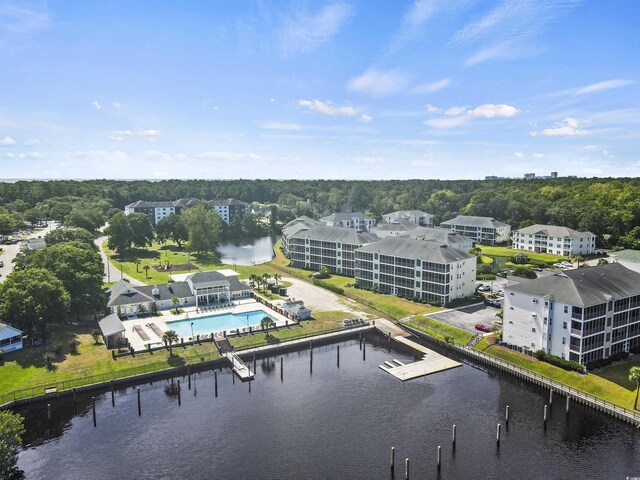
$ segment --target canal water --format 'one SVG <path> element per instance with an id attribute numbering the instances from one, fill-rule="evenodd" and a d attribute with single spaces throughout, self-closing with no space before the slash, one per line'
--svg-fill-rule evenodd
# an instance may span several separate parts
<path id="1" fill-rule="evenodd" d="M 279 237 L 277 236 L 266 236 L 262 237 L 231 240 L 219 244 L 217 250 L 222 263 L 233 265 L 233 264 L 248 266 L 266 262 L 272 260 L 274 256 L 273 248 Z"/>
<path id="2" fill-rule="evenodd" d="M 386 339 L 369 333 L 364 356 L 357 339 L 340 342 L 340 367 L 337 363 L 337 344 L 314 348 L 312 369 L 308 350 L 284 354 L 284 375 L 280 376 L 280 357 L 257 360 L 256 378 L 251 384 L 234 381 L 226 368 L 218 372 L 218 398 L 214 394 L 214 377 L 211 371 L 196 374 L 189 391 L 186 377 L 181 377 L 181 407 L 178 403 L 175 386 L 178 378 L 141 384 L 142 416 L 138 417 L 136 389 L 131 387 L 117 391 L 113 408 L 110 392 L 96 396 L 97 428 L 93 426 L 90 396 L 79 398 L 76 415 L 71 400 L 58 400 L 52 406 L 52 421 L 47 420 L 46 404 L 18 409 L 26 418 L 26 446 L 19 456 L 19 465 L 30 479 L 134 478 L 139 479 L 390 479 L 390 447 L 396 448 L 396 479 L 404 478 L 404 458 L 410 458 L 411 479 L 622 479 L 640 475 L 640 433 L 629 425 L 573 403 L 568 418 L 564 413 L 564 401 L 557 394 L 545 429 L 542 411 L 549 392 L 525 385 L 510 377 L 466 364 L 455 369 L 403 383 L 378 368 L 385 360 L 413 361 L 407 349 L 387 351 Z M 442 446 L 442 470 L 436 471 L 437 446 Z M 502 423 L 502 438 L 498 448 L 495 440 L 497 423 Z M 457 424 L 457 442 L 454 450 L 451 443 L 452 425 Z M 504 414 L 506 404 L 510 406 L 510 423 L 506 428 Z"/>

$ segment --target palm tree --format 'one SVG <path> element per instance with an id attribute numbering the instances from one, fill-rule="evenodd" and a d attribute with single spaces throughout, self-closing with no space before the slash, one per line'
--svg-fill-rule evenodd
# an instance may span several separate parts
<path id="1" fill-rule="evenodd" d="M 580 266 L 580 264 L 585 262 L 585 261 L 584 257 L 577 255 L 579 256 L 576 256 L 572 259 L 576 262 L 578 269 Z"/>
<path id="2" fill-rule="evenodd" d="M 177 333 L 173 330 L 169 330 L 164 333 L 162 339 L 166 347 L 168 346 L 170 354 L 171 357 L 172 355 L 172 345 L 173 343 L 177 343 L 178 339 Z"/>
<path id="3" fill-rule="evenodd" d="M 634 406 L 634 409 L 637 409 L 638 399 L 638 395 L 640 391 L 640 367 L 635 366 L 637 367 L 631 367 L 629 374 L 629 380 L 631 381 L 635 381 L 636 383 L 636 394 Z"/>
<path id="4" fill-rule="evenodd" d="M 177 307 L 179 303 L 179 298 L 175 296 L 171 298 L 171 302 L 172 302 L 175 308 L 175 313 L 178 314 L 179 312 Z"/>
<path id="5" fill-rule="evenodd" d="M 148 279 L 148 271 L 150 267 L 149 265 L 145 265 L 143 268 L 145 271 L 145 279 Z"/>
<path id="6" fill-rule="evenodd" d="M 279 284 L 278 283 L 281 278 L 282 278 L 280 274 L 275 273 L 274 275 L 273 273 L 273 277 L 276 283 L 276 287 L 278 287 Z"/>
<path id="7" fill-rule="evenodd" d="M 268 284 L 268 279 L 272 277 L 267 273 L 265 273 L 262 275 L 262 279 L 264 288 L 264 292 L 266 293 L 266 289 Z"/>
<path id="8" fill-rule="evenodd" d="M 258 276 L 255 274 L 251 274 L 249 277 L 250 282 L 254 284 L 254 285 L 258 283 L 257 282 Z"/>
<path id="9" fill-rule="evenodd" d="M 267 336 L 269 336 L 269 329 L 271 326 L 275 326 L 275 322 L 272 318 L 268 316 L 264 316 L 261 321 L 261 327 L 262 329 L 267 331 Z"/>
<path id="10" fill-rule="evenodd" d="M 262 283 L 262 281 L 260 277 L 256 275 L 256 277 L 254 281 L 257 290 L 260 290 L 260 286 Z"/>

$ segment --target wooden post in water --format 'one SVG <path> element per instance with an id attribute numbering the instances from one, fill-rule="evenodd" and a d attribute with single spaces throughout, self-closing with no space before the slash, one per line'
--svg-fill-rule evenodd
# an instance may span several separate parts
<path id="1" fill-rule="evenodd" d="M 409 458 L 405 458 L 405 480 L 409 480 Z"/>
<path id="2" fill-rule="evenodd" d="M 138 415 L 141 416 L 141 394 L 140 387 L 137 387 L 137 395 L 138 411 Z"/>
<path id="3" fill-rule="evenodd" d="M 546 427 L 547 419 L 547 411 L 548 407 L 546 404 L 544 406 L 543 417 L 544 423 Z"/>
<path id="4" fill-rule="evenodd" d="M 49 402 L 47 405 L 47 416 L 49 421 L 51 421 L 52 417 L 51 405 Z"/>
<path id="5" fill-rule="evenodd" d="M 253 365 L 254 373 L 255 373 L 257 369 L 256 368 L 256 353 L 254 349 L 253 354 Z"/>
<path id="6" fill-rule="evenodd" d="M 283 382 L 283 358 L 281 355 L 280 362 L 280 372 L 281 382 Z"/>
<path id="7" fill-rule="evenodd" d="M 391 447 L 391 462 L 390 466 L 391 472 L 393 472 L 395 467 L 395 447 Z"/>
<path id="8" fill-rule="evenodd" d="M 92 397 L 92 410 L 93 422 L 95 428 L 97 425 L 96 413 L 95 406 L 95 397 Z"/>
<path id="9" fill-rule="evenodd" d="M 363 340 L 362 344 L 363 360 L 364 361 L 366 361 L 366 340 Z"/>
<path id="10" fill-rule="evenodd" d="M 440 470 L 441 466 L 441 446 L 438 446 L 437 453 L 437 469 Z M 455 445 L 455 440 L 454 443 Z"/>
<path id="11" fill-rule="evenodd" d="M 390 354 L 391 346 L 391 334 L 392 333 L 388 332 L 388 351 Z"/>
<path id="12" fill-rule="evenodd" d="M 496 436 L 496 441 L 498 447 L 500 444 L 501 426 L 501 425 L 499 422 L 497 425 Z"/>
<path id="13" fill-rule="evenodd" d="M 452 431 L 452 443 L 454 448 L 455 448 L 456 442 L 456 426 L 454 423 Z"/>
<path id="14" fill-rule="evenodd" d="M 340 365 L 340 345 L 337 345 L 337 366 L 339 369 Z"/>
<path id="15" fill-rule="evenodd" d="M 362 335 L 362 331 L 360 329 L 359 334 L 359 347 L 361 351 L 362 349 L 362 339 L 363 339 Z"/>
<path id="16" fill-rule="evenodd" d="M 180 380 L 177 380 L 177 389 L 178 401 L 178 405 L 181 406 L 181 391 Z"/>
<path id="17" fill-rule="evenodd" d="M 508 426 L 509 418 L 509 405 L 506 406 L 505 415 L 505 421 Z"/>
<path id="18" fill-rule="evenodd" d="M 567 395 L 566 400 L 566 413 L 568 416 L 569 412 L 570 398 L 570 397 L 571 396 Z"/>
<path id="19" fill-rule="evenodd" d="M 553 398 L 553 390 L 551 387 L 549 394 L 549 406 L 552 406 Z"/>
<path id="20" fill-rule="evenodd" d="M 251 393 L 251 385 L 252 381 L 250 379 L 248 382 L 249 385 L 248 386 L 249 393 Z"/>
<path id="21" fill-rule="evenodd" d="M 312 373 L 313 367 L 313 349 L 310 349 L 310 373 Z"/>
<path id="22" fill-rule="evenodd" d="M 214 384 L 215 398 L 219 397 L 218 396 L 218 380 L 217 371 L 214 371 Z"/>
<path id="23" fill-rule="evenodd" d="M 190 391 L 191 387 L 191 379 L 190 368 L 190 364 L 187 364 L 188 383 L 188 388 Z"/>
<path id="24" fill-rule="evenodd" d="M 111 389 L 111 395 L 112 403 L 112 407 L 115 407 L 115 399 L 114 386 L 114 382 L 112 379 L 110 383 Z"/>

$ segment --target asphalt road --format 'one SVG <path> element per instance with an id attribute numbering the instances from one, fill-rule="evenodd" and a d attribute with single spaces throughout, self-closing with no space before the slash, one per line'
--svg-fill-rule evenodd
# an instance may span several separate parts
<path id="1" fill-rule="evenodd" d="M 20 251 L 19 243 L 15 244 L 9 245 L 0 245 L 3 249 L 3 253 L 0 257 L 4 264 L 4 266 L 0 268 L 0 282 L 3 282 L 6 277 L 13 271 L 13 260 Z M 38 230 L 27 236 L 21 239 L 44 237 L 49 232 L 58 228 L 60 223 L 54 222 L 49 222 L 46 228 Z"/>
<path id="2" fill-rule="evenodd" d="M 496 315 L 501 309 L 487 306 L 483 304 L 477 304 L 452 310 L 431 314 L 429 316 L 452 326 L 471 332 L 476 332 L 475 325 L 482 324 L 491 327 L 493 321 L 500 320 Z"/>
<path id="3" fill-rule="evenodd" d="M 97 246 L 102 259 L 104 267 L 104 282 L 115 282 L 123 279 L 129 281 L 131 285 L 136 286 L 146 285 L 146 284 L 123 273 L 112 263 L 110 263 L 102 248 L 102 245 L 106 239 L 105 235 L 95 239 L 94 242 Z"/>

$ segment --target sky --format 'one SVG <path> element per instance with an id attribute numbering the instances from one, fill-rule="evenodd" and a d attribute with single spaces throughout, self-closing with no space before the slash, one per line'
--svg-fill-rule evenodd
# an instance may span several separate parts
<path id="1" fill-rule="evenodd" d="M 640 2 L 633 0 L 504 0 L 372 0 L 340 2 L 267 0 L 163 1 L 56 1 L 0 0 L 0 178 L 229 179 L 239 178 L 310 179 L 481 179 L 488 175 L 520 178 L 525 173 L 612 177 L 640 175 Z"/>

